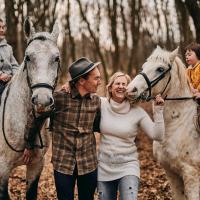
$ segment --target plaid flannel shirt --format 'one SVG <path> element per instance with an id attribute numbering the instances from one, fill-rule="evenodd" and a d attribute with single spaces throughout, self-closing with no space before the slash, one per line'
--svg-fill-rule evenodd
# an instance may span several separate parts
<path id="1" fill-rule="evenodd" d="M 65 174 L 72 175 L 76 164 L 77 166 L 79 176 L 90 172 L 95 170 L 97 167 L 96 142 L 93 130 L 93 124 L 98 112 L 100 112 L 100 98 L 96 95 L 88 95 L 81 97 L 77 90 L 73 89 L 70 94 L 62 91 L 55 92 L 54 97 L 56 109 L 53 119 L 53 127 L 52 156 L 52 160 L 53 166 L 55 170 Z"/>

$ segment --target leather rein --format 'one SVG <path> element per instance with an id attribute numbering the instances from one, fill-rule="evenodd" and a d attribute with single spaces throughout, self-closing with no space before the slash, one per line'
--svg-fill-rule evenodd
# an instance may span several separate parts
<path id="1" fill-rule="evenodd" d="M 138 73 L 141 75 L 142 75 L 146 82 L 148 87 L 147 88 L 143 93 L 141 93 L 139 97 L 138 98 L 138 99 L 146 101 L 151 101 L 149 100 L 155 99 L 155 96 L 151 96 L 152 92 L 152 88 L 160 82 L 165 76 L 169 71 L 170 75 L 168 80 L 162 92 L 161 91 L 161 96 L 163 95 L 167 88 L 171 80 L 171 74 L 170 72 L 172 68 L 171 64 L 168 64 L 168 69 L 166 71 L 162 72 L 160 76 L 159 76 L 153 80 L 151 82 L 147 75 L 143 72 Z M 194 99 L 196 98 L 192 96 L 190 97 L 169 97 L 165 96 L 164 99 L 165 100 L 187 100 Z M 147 92 L 148 92 L 148 96 L 144 94 Z"/>
<path id="2" fill-rule="evenodd" d="M 26 70 L 28 87 L 29 87 L 31 91 L 36 88 L 47 88 L 51 90 L 52 90 L 52 94 L 56 86 L 58 78 L 58 72 L 60 68 L 60 62 L 58 63 L 57 76 L 56 78 L 53 86 L 49 84 L 45 83 L 39 83 L 31 85 L 30 79 L 28 75 L 27 63 L 25 59 L 24 62 L 24 67 L 23 71 Z M 5 131 L 5 111 L 7 100 L 10 91 L 11 81 L 8 85 L 5 98 L 3 105 L 2 122 L 2 129 L 4 138 L 6 143 L 9 147 L 11 149 L 16 152 L 22 152 L 24 151 L 24 147 L 23 149 L 17 149 L 12 146 L 9 142 L 6 136 Z M 32 105 L 32 112 L 34 119 L 35 124 L 37 120 L 43 120 L 49 117 L 50 113 L 45 113 L 38 117 L 36 117 L 34 109 Z M 43 143 L 42 139 L 41 134 L 39 129 L 36 133 L 39 137 L 40 145 L 34 145 L 37 147 L 41 148 L 41 149 L 45 147 L 43 144 Z M 39 36 L 34 38 L 29 41 L 27 46 L 29 46 L 31 42 L 32 42 L 35 40 L 40 40 L 44 41 L 45 40 L 49 40 L 49 39 L 43 36 Z"/>

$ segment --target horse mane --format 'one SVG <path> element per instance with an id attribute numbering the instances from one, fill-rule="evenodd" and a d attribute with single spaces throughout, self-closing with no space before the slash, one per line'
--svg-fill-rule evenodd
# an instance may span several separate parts
<path id="1" fill-rule="evenodd" d="M 180 58 L 181 57 L 176 56 L 175 61 L 174 59 L 173 65 L 176 66 L 177 76 L 178 74 L 178 79 L 180 83 L 180 87 L 183 88 L 181 89 L 189 87 L 190 89 L 188 81 L 186 74 L 186 67 Z M 175 81 L 177 81 L 176 79 Z"/>
<path id="2" fill-rule="evenodd" d="M 33 33 L 32 37 L 27 40 L 27 45 L 28 45 L 34 40 L 38 39 L 42 41 L 46 40 L 50 40 L 53 41 L 52 35 L 50 33 L 46 32 L 39 32 L 34 34 Z"/>

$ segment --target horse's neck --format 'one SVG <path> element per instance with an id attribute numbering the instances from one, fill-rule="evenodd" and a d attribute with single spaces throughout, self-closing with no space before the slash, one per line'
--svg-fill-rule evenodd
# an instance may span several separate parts
<path id="1" fill-rule="evenodd" d="M 26 71 L 23 71 L 21 67 L 19 70 L 12 79 L 10 85 L 7 87 L 2 96 L 1 109 L 2 112 L 4 107 L 5 107 L 6 118 L 10 118 L 11 119 L 14 121 L 15 119 L 12 119 L 13 118 L 17 117 L 18 119 L 15 120 L 21 121 L 20 120 L 20 118 L 22 119 L 23 123 L 26 123 L 27 117 L 31 111 L 32 108 L 31 103 L 31 93 L 27 83 L 26 75 Z"/>
<path id="2" fill-rule="evenodd" d="M 26 102 L 30 102 L 30 88 L 28 87 L 26 75 L 26 71 L 24 71 L 23 72 L 22 67 L 16 74 L 13 78 L 10 85 L 9 98 L 13 98 L 13 102 L 14 100 L 15 104 L 17 104 L 16 100 L 18 99 L 23 101 Z M 30 104 L 26 103 L 27 104 L 21 106 L 26 106 Z"/>
<path id="3" fill-rule="evenodd" d="M 192 96 L 192 94 L 188 83 L 187 80 L 186 76 L 185 71 L 181 71 L 184 69 L 172 68 L 171 75 L 171 79 L 167 93 L 168 96 L 181 97 L 188 97 Z"/>
<path id="4" fill-rule="evenodd" d="M 6 136 L 6 137 L 12 145 L 17 146 L 18 146 L 19 149 L 23 147 L 24 143 L 24 135 L 27 133 L 28 129 L 28 124 L 33 121 L 31 121 L 33 117 L 30 115 L 32 107 L 31 106 L 31 102 L 30 98 L 31 93 L 27 83 L 26 76 L 26 72 L 24 72 L 21 67 L 19 70 L 12 79 L 8 86 L 3 93 L 1 101 L 0 112 L 0 133 L 1 131 L 0 138 L 0 146 L 3 142 L 4 145 L 5 138 L 4 138 L 2 133 L 3 130 L 2 125 L 4 125 L 4 132 Z M 3 114 L 4 112 L 5 110 L 5 114 Z"/>
<path id="5" fill-rule="evenodd" d="M 193 99 L 188 99 L 190 100 L 166 100 L 165 103 L 164 116 L 166 120 L 167 123 L 173 122 L 177 120 L 182 121 L 180 120 L 186 116 L 193 116 L 196 114 L 196 110 L 197 106 Z M 178 97 L 192 97 L 192 93 L 190 89 L 188 82 L 187 84 L 187 79 L 185 75 L 185 71 L 179 71 L 178 72 L 178 68 L 175 68 L 171 73 L 171 81 L 166 92 L 167 92 L 167 97 L 175 98 Z M 179 69 L 179 70 L 183 70 L 184 69 Z"/>

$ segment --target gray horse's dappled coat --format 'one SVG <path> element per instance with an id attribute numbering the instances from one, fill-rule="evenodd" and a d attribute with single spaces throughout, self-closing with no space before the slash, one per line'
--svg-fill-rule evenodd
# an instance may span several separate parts
<path id="1" fill-rule="evenodd" d="M 25 57 L 23 62 L 8 86 L 5 90 L 2 96 L 2 104 L 0 108 L 0 184 L 0 200 L 8 199 L 8 180 L 11 170 L 17 166 L 22 165 L 23 163 L 22 157 L 25 144 L 24 136 L 29 130 L 29 126 L 34 120 L 32 113 L 33 109 L 37 116 L 52 109 L 54 104 L 52 93 L 55 86 L 58 74 L 59 60 L 59 52 L 56 43 L 59 32 L 57 22 L 54 26 L 52 33 L 40 32 L 42 33 L 35 33 L 34 29 L 30 20 L 28 18 L 25 23 L 25 32 L 28 42 L 28 46 L 25 52 Z M 44 144 L 47 146 L 43 149 L 36 149 L 36 155 L 31 163 L 27 167 L 26 177 L 27 179 L 27 192 L 26 199 L 37 199 L 37 185 L 43 166 L 45 153 L 49 144 L 50 135 L 47 132 L 42 134 Z M 12 150 L 5 141 L 5 137 L 11 146 L 15 149 L 22 152 L 17 152 Z M 2 122 L 2 113 L 5 109 L 5 119 L 3 124 Z M 3 136 L 2 125 L 4 125 L 5 132 L 5 136 Z"/>

